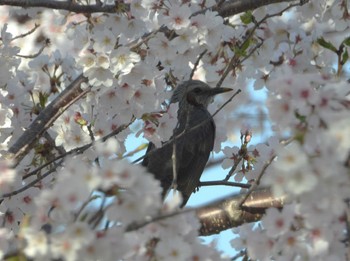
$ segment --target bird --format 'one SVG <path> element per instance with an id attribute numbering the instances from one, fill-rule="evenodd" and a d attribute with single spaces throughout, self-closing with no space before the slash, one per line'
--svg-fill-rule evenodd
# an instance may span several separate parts
<path id="1" fill-rule="evenodd" d="M 190 80 L 180 83 L 175 89 L 169 103 L 179 103 L 179 107 L 177 117 L 178 122 L 173 132 L 173 137 L 160 148 L 156 148 L 154 144 L 150 143 L 141 164 L 160 181 L 162 189 L 162 197 L 163 201 L 170 188 L 176 188 L 182 195 L 182 200 L 181 208 L 185 206 L 191 195 L 199 186 L 200 179 L 214 145 L 215 133 L 215 124 L 211 115 L 207 109 L 209 104 L 212 103 L 215 95 L 233 90 L 229 88 L 212 88 L 207 84 L 198 80 Z M 173 158 L 174 142 L 175 144 L 176 173 L 177 179 L 173 181 L 174 175 L 173 169 L 174 163 Z"/>

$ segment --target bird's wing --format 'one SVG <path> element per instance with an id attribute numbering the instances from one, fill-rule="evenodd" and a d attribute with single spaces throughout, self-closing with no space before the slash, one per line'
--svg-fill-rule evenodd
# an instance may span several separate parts
<path id="1" fill-rule="evenodd" d="M 206 120 L 204 124 L 198 128 L 183 135 L 175 140 L 176 145 L 177 181 L 178 189 L 182 194 L 184 199 L 182 206 L 184 206 L 192 193 L 198 185 L 201 176 L 213 147 L 215 135 L 215 126 L 214 122 L 210 117 L 210 113 L 203 109 L 204 110 L 198 110 L 194 118 L 189 119 L 192 124 L 192 128 L 198 124 Z M 148 171 L 154 174 L 155 178 L 160 181 L 163 191 L 162 196 L 164 198 L 172 183 L 173 177 L 173 163 L 172 159 L 173 149 L 173 142 L 170 142 L 157 149 L 154 144 L 150 143 L 147 150 L 146 155 L 142 163 L 143 166 L 147 167 Z M 176 136 L 182 133 L 183 129 L 179 129 L 175 131 Z"/>
<path id="2" fill-rule="evenodd" d="M 149 163 L 149 157 L 147 157 L 147 154 L 151 151 L 155 149 L 155 145 L 151 142 L 149 142 L 146 153 L 145 152 L 145 157 L 144 157 L 142 162 L 141 165 L 147 167 Z"/>
<path id="3" fill-rule="evenodd" d="M 144 158 L 141 164 L 147 168 L 148 172 L 152 173 L 156 179 L 160 181 L 162 189 L 162 198 L 164 198 L 171 185 L 172 181 L 172 162 L 171 157 L 173 148 L 171 143 L 166 145 L 159 148 L 156 148 L 154 144 L 150 142 L 148 147 Z"/>
<path id="4" fill-rule="evenodd" d="M 183 197 L 183 201 L 182 206 L 184 206 L 192 193 L 195 190 L 199 183 L 199 181 L 214 145 L 215 133 L 215 125 L 213 120 L 208 120 L 203 126 L 192 132 L 188 133 L 188 136 L 184 136 L 184 141 L 188 141 L 185 143 L 183 143 L 181 150 L 180 158 L 177 162 L 181 162 L 181 166 L 179 166 L 177 176 L 178 174 L 178 190 L 182 192 Z"/>

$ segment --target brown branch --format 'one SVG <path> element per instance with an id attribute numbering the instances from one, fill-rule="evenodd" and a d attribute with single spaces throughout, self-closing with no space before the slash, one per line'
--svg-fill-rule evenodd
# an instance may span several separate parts
<path id="1" fill-rule="evenodd" d="M 231 58 L 222 75 L 220 79 L 217 83 L 216 87 L 220 87 L 227 76 L 231 71 L 235 69 L 238 65 L 243 63 L 246 60 L 259 48 L 260 48 L 263 43 L 262 39 L 258 44 L 257 43 L 241 61 L 240 58 L 241 54 L 236 54 Z M 278 12 L 273 14 L 268 14 L 258 22 L 254 20 L 255 24 L 254 27 L 250 31 L 244 42 L 241 43 L 238 47 L 239 50 L 246 45 L 250 41 L 253 36 L 254 32 L 258 29 L 260 25 L 270 18 L 277 16 L 281 16 L 287 10 L 297 6 L 305 4 L 309 0 L 301 0 L 297 3 L 291 4 L 285 8 Z M 232 5 L 244 4 L 248 4 L 248 6 L 256 4 L 261 4 L 261 6 L 266 5 L 276 2 L 284 2 L 282 1 L 278 1 L 273 0 L 273 1 L 268 0 L 254 1 L 250 0 L 248 1 L 236 0 L 234 1 L 230 1 Z M 223 3 L 223 8 L 230 3 L 226 1 L 224 5 Z M 249 8 L 244 10 L 246 11 L 252 9 Z M 256 5 L 255 9 L 260 6 Z M 289 0 L 285 2 L 290 2 Z M 295 0 L 292 1 L 295 2 Z"/>
<path id="2" fill-rule="evenodd" d="M 247 223 L 259 221 L 267 208 L 273 207 L 280 208 L 289 201 L 285 195 L 277 198 L 274 197 L 268 188 L 259 190 L 253 192 L 244 204 L 242 208 L 238 207 L 238 203 L 244 194 L 235 195 L 227 197 L 224 199 L 199 208 L 187 208 L 183 210 L 156 216 L 150 219 L 148 216 L 147 221 L 129 224 L 126 229 L 127 232 L 139 229 L 151 223 L 166 219 L 167 218 L 195 211 L 197 217 L 201 223 L 201 227 L 199 231 L 199 236 L 207 236 L 220 233 L 222 231 Z M 19 249 L 15 249 L 6 254 L 6 259 L 12 257 L 19 255 Z M 233 258 L 238 258 L 239 256 L 244 255 L 243 251 Z"/>
<path id="3" fill-rule="evenodd" d="M 11 41 L 13 41 L 20 38 L 23 38 L 31 34 L 36 31 L 36 29 L 40 27 L 40 24 L 37 24 L 35 23 L 34 27 L 30 30 L 27 32 L 16 36 L 11 39 Z"/>
<path id="4" fill-rule="evenodd" d="M 98 12 L 109 13 L 116 13 L 122 10 L 128 9 L 128 5 L 122 3 L 118 3 L 118 1 L 115 1 L 115 4 L 109 5 L 102 5 L 98 4 L 90 5 L 82 5 L 75 2 L 77 1 L 62 1 L 40 0 L 0 0 L 0 5 L 4 5 L 15 6 L 26 8 L 33 7 L 40 7 L 59 10 L 65 10 L 77 13 L 94 13 Z"/>
<path id="5" fill-rule="evenodd" d="M 8 198 L 18 194 L 32 187 L 39 182 L 48 176 L 52 173 L 56 171 L 56 168 L 52 168 L 42 175 L 37 178 L 31 182 L 27 184 L 19 189 L 8 193 L 6 193 L 0 196 L 0 202 L 1 202 L 6 198 Z M 63 163 L 63 160 L 61 160 L 57 165 L 57 166 Z"/>
<path id="6" fill-rule="evenodd" d="M 279 197 L 277 198 L 273 196 L 271 190 L 266 188 L 258 190 L 252 192 L 241 207 L 239 204 L 246 195 L 247 194 L 241 194 L 227 197 L 224 199 L 206 206 L 200 208 L 196 210 L 196 214 L 201 224 L 200 233 L 201 236 L 206 236 L 219 233 L 230 228 L 236 227 L 245 223 L 255 222 L 261 219 L 266 210 L 271 207 L 281 208 L 285 204 L 287 200 L 286 196 Z"/>
<path id="7" fill-rule="evenodd" d="M 48 132 L 45 132 L 43 135 L 43 136 L 46 140 L 48 142 L 49 146 L 55 150 L 61 155 L 65 153 L 66 153 L 66 152 L 63 146 L 56 146 L 55 141 L 50 135 Z"/>
<path id="8" fill-rule="evenodd" d="M 240 162 L 241 162 L 243 158 L 240 154 L 236 160 L 235 160 L 234 164 L 231 168 L 229 172 L 226 176 L 224 180 L 224 181 L 228 181 L 236 170 Z"/>
<path id="9" fill-rule="evenodd" d="M 52 164 L 56 161 L 66 157 L 69 155 L 74 154 L 80 154 L 82 153 L 91 147 L 94 143 L 95 142 L 92 142 L 87 144 L 80 147 L 75 148 L 60 155 L 30 172 L 23 176 L 22 179 L 24 180 L 30 177 L 31 176 L 36 175 L 39 171 Z M 120 126 L 116 129 L 110 133 L 100 139 L 103 143 L 104 142 L 111 137 L 116 135 L 130 126 L 135 120 L 135 118 L 132 118 L 128 124 L 125 124 Z"/>
<path id="10" fill-rule="evenodd" d="M 267 209 L 271 207 L 282 208 L 287 201 L 287 196 L 274 197 L 268 188 L 253 191 L 245 201 L 242 207 L 239 206 L 239 202 L 246 196 L 246 193 L 227 196 L 223 199 L 201 207 L 195 208 L 188 208 L 170 213 L 149 218 L 143 221 L 132 223 L 126 229 L 126 231 L 133 231 L 141 228 L 151 223 L 155 222 L 186 213 L 194 211 L 201 224 L 201 227 L 199 231 L 199 236 L 206 236 L 219 233 L 222 231 L 247 223 L 259 221 Z"/>
<path id="11" fill-rule="evenodd" d="M 240 202 L 239 201 L 239 206 L 243 206 L 250 195 L 253 192 L 257 189 L 260 184 L 261 179 L 263 175 L 264 175 L 266 170 L 271 164 L 277 156 L 276 155 L 272 155 L 270 159 L 265 163 L 258 176 L 257 179 L 255 179 L 253 183 L 249 189 L 244 197 L 243 196 Z M 286 145 L 290 144 L 293 140 L 293 138 L 289 138 L 291 139 L 281 140 L 280 142 L 281 144 Z"/>
<path id="12" fill-rule="evenodd" d="M 269 161 L 265 163 L 263 167 L 256 180 L 254 180 L 253 184 L 252 184 L 247 193 L 241 200 L 239 203 L 239 206 L 243 206 L 243 205 L 253 191 L 255 191 L 259 185 L 262 177 L 265 173 L 266 170 L 270 165 L 276 157 L 276 155 L 273 155 Z"/>
<path id="13" fill-rule="evenodd" d="M 95 13 L 99 12 L 108 13 L 117 13 L 121 11 L 128 11 L 130 7 L 128 4 L 120 3 L 115 0 L 115 4 L 109 5 L 93 4 L 95 5 L 83 5 L 75 3 L 75 1 L 62 1 L 40 0 L 0 0 L 0 5 L 16 6 L 25 8 L 34 7 L 40 7 L 61 10 L 65 10 L 77 13 Z M 287 2 L 296 2 L 296 0 L 232 0 L 228 1 L 221 1 L 210 9 L 218 12 L 220 16 L 227 17 L 235 15 L 248 10 L 253 10 L 257 8 L 271 4 Z M 192 15 L 193 16 L 206 11 L 207 9 L 197 12 Z M 299 4 L 303 4 L 309 1 L 301 0 Z"/>
<path id="14" fill-rule="evenodd" d="M 242 256 L 243 258 L 243 260 L 249 260 L 248 257 L 246 258 L 243 257 L 247 256 L 247 252 L 246 250 L 242 250 L 230 259 L 232 261 L 239 259 L 241 260 Z"/>
<path id="15" fill-rule="evenodd" d="M 38 51 L 37 53 L 29 55 L 16 54 L 17 57 L 28 59 L 32 59 L 38 57 L 44 50 L 49 44 L 50 41 L 47 39 L 46 39 L 43 45 Z"/>
<path id="16" fill-rule="evenodd" d="M 215 7 L 214 6 L 213 11 L 217 11 L 221 17 L 227 17 L 235 15 L 249 10 L 253 10 L 258 8 L 264 6 L 277 3 L 290 2 L 300 2 L 300 6 L 301 5 L 308 1 L 285 0 L 231 0 L 229 1 L 225 1 L 219 8 Z"/>
<path id="17" fill-rule="evenodd" d="M 194 66 L 192 70 L 191 69 L 191 73 L 189 79 L 191 80 L 200 62 L 200 61 L 206 53 L 209 50 L 205 49 L 202 53 L 200 53 L 195 63 L 194 62 Z"/>
<path id="18" fill-rule="evenodd" d="M 41 166 L 29 173 L 24 176 L 23 175 L 23 180 L 31 176 L 36 174 L 42 169 L 57 161 L 57 160 L 61 160 L 56 164 L 56 167 L 51 169 L 45 173 L 46 174 L 41 175 L 34 180 L 28 184 L 22 187 L 17 190 L 7 193 L 3 194 L 0 198 L 0 202 L 4 199 L 18 194 L 28 189 L 33 186 L 52 173 L 56 171 L 57 166 L 61 165 L 64 161 L 65 160 L 62 159 L 71 154 L 78 154 L 82 153 L 89 148 L 95 143 L 93 142 L 90 143 L 85 145 L 71 150 L 61 155 Z M 130 122 L 128 124 L 122 125 L 118 128 L 112 132 L 101 138 L 101 141 L 104 142 L 109 138 L 116 135 L 127 128 L 128 127 L 134 122 L 135 118 L 132 118 Z"/>
<path id="19" fill-rule="evenodd" d="M 82 74 L 79 76 L 43 110 L 40 113 L 34 121 L 30 125 L 18 140 L 9 148 L 7 158 L 12 158 L 14 166 L 17 166 L 22 159 L 29 151 L 33 146 L 37 140 L 39 138 L 47 131 L 58 117 L 71 105 L 83 96 L 90 91 L 90 88 L 83 89 L 79 88 L 82 83 L 88 81 Z"/>
<path id="20" fill-rule="evenodd" d="M 196 209 L 193 208 L 185 208 L 187 209 L 178 210 L 173 212 L 155 216 L 156 217 L 149 218 L 148 217 L 146 221 L 134 222 L 130 224 L 126 227 L 125 231 L 128 232 L 132 231 L 137 230 L 149 224 L 166 219 L 167 218 L 173 217 L 179 215 L 187 213 L 192 212 Z"/>
<path id="21" fill-rule="evenodd" d="M 218 181 L 203 181 L 199 183 L 198 187 L 207 186 L 219 185 L 230 186 L 244 188 L 248 188 L 248 190 L 251 186 L 250 184 L 234 182 L 230 182 L 225 180 L 220 180 Z"/>

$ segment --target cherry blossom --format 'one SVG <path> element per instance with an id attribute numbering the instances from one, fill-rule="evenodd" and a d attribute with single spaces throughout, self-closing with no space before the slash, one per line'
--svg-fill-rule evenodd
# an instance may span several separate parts
<path id="1" fill-rule="evenodd" d="M 169 20 L 163 21 L 167 24 L 173 29 L 178 30 L 184 28 L 186 28 L 190 23 L 189 17 L 190 15 L 190 11 L 186 5 L 179 6 L 179 7 L 175 5 L 172 5 L 169 11 Z"/>
<path id="2" fill-rule="evenodd" d="M 0 178 L 1 200 L 0 258 L 24 258 L 39 260 L 228 260 L 217 251 L 215 243 L 204 245 L 198 237 L 201 225 L 191 209 L 188 213 L 177 213 L 181 194 L 162 205 L 160 183 L 139 164 L 132 164 L 129 155 L 139 152 L 140 144 L 126 145 L 126 140 L 144 137 L 159 147 L 171 138 L 177 123 L 178 104 L 168 104 L 173 90 L 182 81 L 192 78 L 204 81 L 213 87 L 217 85 L 243 90 L 241 94 L 226 104 L 214 118 L 216 124 L 215 153 L 225 158 L 218 164 L 227 175 L 228 182 L 240 182 L 255 188 L 271 188 L 274 197 L 283 197 L 283 207 L 265 209 L 260 222 L 242 225 L 232 230 L 235 236 L 230 245 L 242 254 L 242 259 L 267 260 L 348 260 L 349 156 L 350 151 L 349 76 L 349 5 L 348 1 L 311 0 L 306 3 L 285 1 L 252 8 L 237 15 L 230 1 L 105 0 L 101 1 L 71 1 L 68 8 L 85 4 L 101 9 L 116 4 L 115 10 L 104 12 L 56 10 L 51 7 L 30 7 L 31 1 L 21 8 L 8 5 L 0 6 L 0 141 Z M 208 107 L 213 114 L 229 99 L 230 94 L 224 94 Z M 266 116 L 258 123 L 246 116 L 256 111 Z M 55 107 L 48 123 L 44 118 L 57 101 L 64 106 Z M 71 85 L 80 74 L 84 82 L 78 87 Z M 76 91 L 67 99 L 60 96 L 72 88 Z M 37 129 L 43 121 L 46 126 Z"/>

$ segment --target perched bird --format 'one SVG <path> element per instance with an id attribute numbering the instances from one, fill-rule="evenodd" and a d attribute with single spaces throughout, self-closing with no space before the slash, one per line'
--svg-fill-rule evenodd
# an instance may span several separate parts
<path id="1" fill-rule="evenodd" d="M 163 200 L 172 184 L 182 193 L 183 199 L 181 207 L 185 206 L 190 196 L 198 186 L 200 178 L 213 148 L 215 136 L 215 124 L 207 108 L 212 101 L 214 96 L 223 92 L 232 91 L 228 88 L 212 88 L 202 81 L 196 80 L 190 80 L 181 83 L 175 90 L 169 102 L 174 103 L 179 102 L 179 106 L 177 118 L 178 122 L 177 126 L 174 131 L 175 140 L 172 136 L 170 142 L 163 144 L 161 148 L 157 148 L 150 142 L 146 154 L 142 163 L 160 182 L 163 190 L 162 194 Z M 177 179 L 173 184 L 173 179 L 174 175 L 173 168 L 174 162 L 172 158 L 174 143 L 175 141 L 175 160 Z"/>

